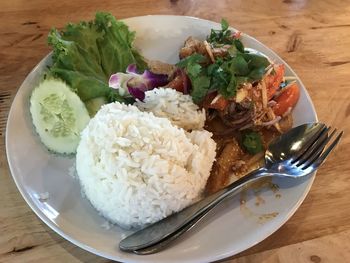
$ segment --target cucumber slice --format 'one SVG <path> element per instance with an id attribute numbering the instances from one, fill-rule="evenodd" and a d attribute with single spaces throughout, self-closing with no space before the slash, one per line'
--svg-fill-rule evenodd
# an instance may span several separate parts
<path id="1" fill-rule="evenodd" d="M 52 79 L 48 79 L 39 84 L 40 85 L 33 90 L 30 100 L 30 110 L 32 117 L 33 123 L 42 142 L 49 150 L 59 153 L 75 153 L 77 147 L 80 140 L 80 133 L 86 126 L 90 119 L 89 114 L 84 104 L 80 99 L 77 94 L 72 91 L 65 83 L 59 80 Z"/>
<path id="2" fill-rule="evenodd" d="M 85 105 L 91 117 L 93 117 L 101 107 L 103 105 L 107 103 L 107 99 L 104 97 L 96 97 L 98 98 L 91 99 L 87 101 L 85 101 Z"/>

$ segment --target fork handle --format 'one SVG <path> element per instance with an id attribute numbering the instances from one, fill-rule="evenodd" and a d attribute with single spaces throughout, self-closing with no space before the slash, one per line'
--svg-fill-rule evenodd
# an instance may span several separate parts
<path id="1" fill-rule="evenodd" d="M 210 211 L 225 199 L 233 194 L 238 189 L 247 183 L 251 182 L 268 175 L 267 169 L 263 167 L 253 171 L 219 191 L 182 210 L 167 217 L 143 229 L 136 232 L 122 240 L 119 244 L 120 249 L 124 251 L 134 251 L 151 246 L 171 236 L 180 229 L 189 224 L 194 225 Z"/>

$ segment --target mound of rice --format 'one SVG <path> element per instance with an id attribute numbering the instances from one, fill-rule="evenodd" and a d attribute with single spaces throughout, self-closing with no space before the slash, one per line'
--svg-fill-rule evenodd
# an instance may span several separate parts
<path id="1" fill-rule="evenodd" d="M 89 123 L 82 133 L 81 140 L 77 150 L 76 161 L 77 174 L 84 193 L 91 203 L 101 214 L 112 222 L 126 228 L 142 226 L 146 224 L 155 222 L 197 201 L 205 187 L 215 156 L 215 143 L 211 138 L 212 134 L 206 131 L 195 131 L 188 133 L 182 129 L 172 125 L 168 119 L 156 117 L 151 113 L 139 111 L 135 106 L 128 106 L 118 103 L 112 103 L 104 106 Z"/>
<path id="2" fill-rule="evenodd" d="M 152 112 L 155 116 L 168 118 L 173 124 L 186 130 L 199 130 L 203 129 L 205 120 L 205 109 L 199 110 L 198 106 L 194 104 L 190 95 L 186 95 L 173 89 L 169 88 L 159 88 L 147 91 L 146 90 L 144 102 L 138 101 L 134 104 L 142 111 Z"/>

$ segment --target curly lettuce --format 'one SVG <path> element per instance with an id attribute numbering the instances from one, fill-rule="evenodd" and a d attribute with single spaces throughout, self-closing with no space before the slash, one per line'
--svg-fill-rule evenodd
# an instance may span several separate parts
<path id="1" fill-rule="evenodd" d="M 124 72 L 129 64 L 136 64 L 137 68 L 141 70 L 145 70 L 147 65 L 143 58 L 132 45 L 135 38 L 135 32 L 129 31 L 127 25 L 120 21 L 118 21 L 111 14 L 102 12 L 97 12 L 94 21 L 82 22 L 75 24 L 70 23 L 60 32 L 56 29 L 52 29 L 48 36 L 48 43 L 53 49 L 52 64 L 49 68 L 50 74 L 63 80 L 72 88 L 84 102 L 88 101 L 95 98 L 103 97 L 110 101 L 124 101 L 121 96 L 108 86 L 109 77 L 116 72 Z"/>

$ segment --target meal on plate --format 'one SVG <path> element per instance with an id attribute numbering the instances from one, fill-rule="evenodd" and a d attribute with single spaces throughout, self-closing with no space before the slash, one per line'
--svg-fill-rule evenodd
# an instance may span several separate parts
<path id="1" fill-rule="evenodd" d="M 258 166 L 262 159 L 264 150 L 271 139 L 291 128 L 293 123 L 291 111 L 299 99 L 299 88 L 293 77 L 286 77 L 284 65 L 275 63 L 258 51 L 244 47 L 240 33 L 230 29 L 226 21 L 222 20 L 220 29 L 212 29 L 205 40 L 189 36 L 179 48 L 179 61 L 176 65 L 145 59 L 134 46 L 135 32 L 129 31 L 127 25 L 107 13 L 97 13 L 93 21 L 67 25 L 62 31 L 52 29 L 48 37 L 48 43 L 53 48 L 52 61 L 39 85 L 33 90 L 30 99 L 30 110 L 34 126 L 43 144 L 53 153 L 66 154 L 76 154 L 76 171 L 84 195 L 99 212 L 110 221 L 126 228 L 143 226 L 157 221 L 192 204 L 205 195 L 215 192 Z"/>

